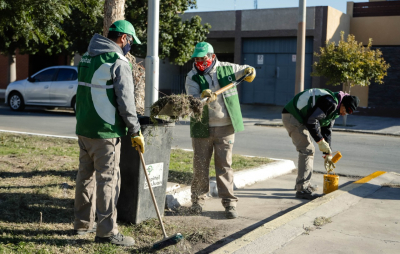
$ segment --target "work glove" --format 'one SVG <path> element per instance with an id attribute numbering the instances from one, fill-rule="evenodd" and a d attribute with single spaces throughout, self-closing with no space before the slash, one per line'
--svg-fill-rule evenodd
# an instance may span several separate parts
<path id="1" fill-rule="evenodd" d="M 334 171 L 335 165 L 332 161 L 332 155 L 330 154 L 328 154 L 324 156 L 324 163 L 325 169 L 326 169 L 328 173 L 330 173 Z"/>
<path id="2" fill-rule="evenodd" d="M 201 94 L 201 98 L 209 97 L 209 100 L 208 98 L 207 103 L 210 103 L 216 100 L 217 98 L 217 94 L 216 94 L 209 89 L 205 89 Z"/>
<path id="3" fill-rule="evenodd" d="M 322 139 L 318 142 L 317 143 L 319 147 L 319 150 L 323 152 L 328 154 L 332 154 L 332 152 L 328 142 L 327 142 L 323 139 Z"/>
<path id="4" fill-rule="evenodd" d="M 145 151 L 145 145 L 144 138 L 140 130 L 139 132 L 131 135 L 132 148 L 133 147 L 135 147 L 136 150 L 140 149 L 140 150 L 143 154 Z"/>
<path id="5" fill-rule="evenodd" d="M 251 75 L 247 76 L 244 80 L 248 82 L 252 82 L 255 79 L 256 75 L 255 69 L 252 67 L 247 67 L 244 71 L 245 75 L 249 73 L 253 73 Z"/>

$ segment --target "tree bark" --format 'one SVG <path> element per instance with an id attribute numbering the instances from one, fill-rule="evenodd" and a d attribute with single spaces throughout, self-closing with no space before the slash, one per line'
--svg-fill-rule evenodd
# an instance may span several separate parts
<path id="1" fill-rule="evenodd" d="M 352 82 L 350 81 L 346 81 L 346 83 L 344 83 L 344 90 L 343 92 L 350 94 L 351 90 L 351 88 Z M 346 126 L 347 124 L 347 115 L 343 116 L 342 115 L 343 121 L 343 125 Z"/>
<path id="2" fill-rule="evenodd" d="M 125 12 L 125 0 L 105 0 L 104 7 L 104 13 L 103 32 L 103 36 L 107 37 L 109 28 L 115 21 L 120 20 L 124 20 Z"/>
<path id="3" fill-rule="evenodd" d="M 9 68 L 8 79 L 8 83 L 10 83 L 16 81 L 16 52 L 12 53 L 14 54 L 9 54 L 8 58 L 9 62 Z"/>

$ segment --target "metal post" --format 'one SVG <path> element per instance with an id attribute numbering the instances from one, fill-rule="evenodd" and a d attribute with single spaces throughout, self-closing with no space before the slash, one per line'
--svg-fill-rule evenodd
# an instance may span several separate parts
<path id="1" fill-rule="evenodd" d="M 304 83 L 305 61 L 305 39 L 306 17 L 306 0 L 299 0 L 299 12 L 298 21 L 297 42 L 296 65 L 296 73 L 295 90 L 295 94 L 299 94 L 298 93 L 303 91 L 304 89 Z"/>
<path id="2" fill-rule="evenodd" d="M 158 100 L 159 82 L 159 59 L 158 55 L 159 47 L 159 0 L 148 0 L 148 28 L 147 51 L 147 55 L 145 59 L 145 115 L 150 117 L 150 108 L 152 104 Z"/>

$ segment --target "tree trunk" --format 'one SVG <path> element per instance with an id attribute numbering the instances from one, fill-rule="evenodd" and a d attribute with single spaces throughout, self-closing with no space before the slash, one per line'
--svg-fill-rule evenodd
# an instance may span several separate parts
<path id="1" fill-rule="evenodd" d="M 14 52 L 13 54 L 9 54 L 9 67 L 8 80 L 8 84 L 12 82 L 16 81 L 16 53 Z"/>
<path id="2" fill-rule="evenodd" d="M 144 67 L 140 64 L 136 63 L 136 58 L 129 53 L 126 56 L 132 65 L 132 69 L 134 86 L 135 97 L 136 111 L 138 115 L 144 115 L 145 91 L 145 71 Z M 124 20 L 125 8 L 125 0 L 105 0 L 104 9 L 103 35 L 103 36 L 107 37 L 109 28 L 115 21 L 120 20 Z"/>
<path id="3" fill-rule="evenodd" d="M 115 21 L 120 20 L 124 20 L 125 10 L 125 0 L 105 0 L 104 7 L 104 13 L 103 32 L 103 36 L 107 37 L 109 28 Z"/>
<path id="4" fill-rule="evenodd" d="M 349 94 L 350 94 L 351 90 L 351 86 L 352 82 L 348 81 L 344 84 L 344 91 L 342 92 L 345 92 Z M 347 124 L 347 115 L 342 116 L 343 118 L 343 126 L 346 126 Z"/>

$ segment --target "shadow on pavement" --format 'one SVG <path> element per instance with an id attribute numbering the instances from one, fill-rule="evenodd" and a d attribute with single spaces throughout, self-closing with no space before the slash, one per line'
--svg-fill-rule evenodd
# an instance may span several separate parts
<path id="1" fill-rule="evenodd" d="M 285 210 L 279 212 L 252 225 L 222 239 L 218 241 L 204 249 L 196 253 L 199 254 L 204 254 L 209 253 L 239 238 L 253 230 L 261 226 L 266 223 L 275 219 L 303 205 L 305 203 L 301 203 L 301 204 L 296 205 Z M 224 215 L 223 213 L 220 214 Z"/>

